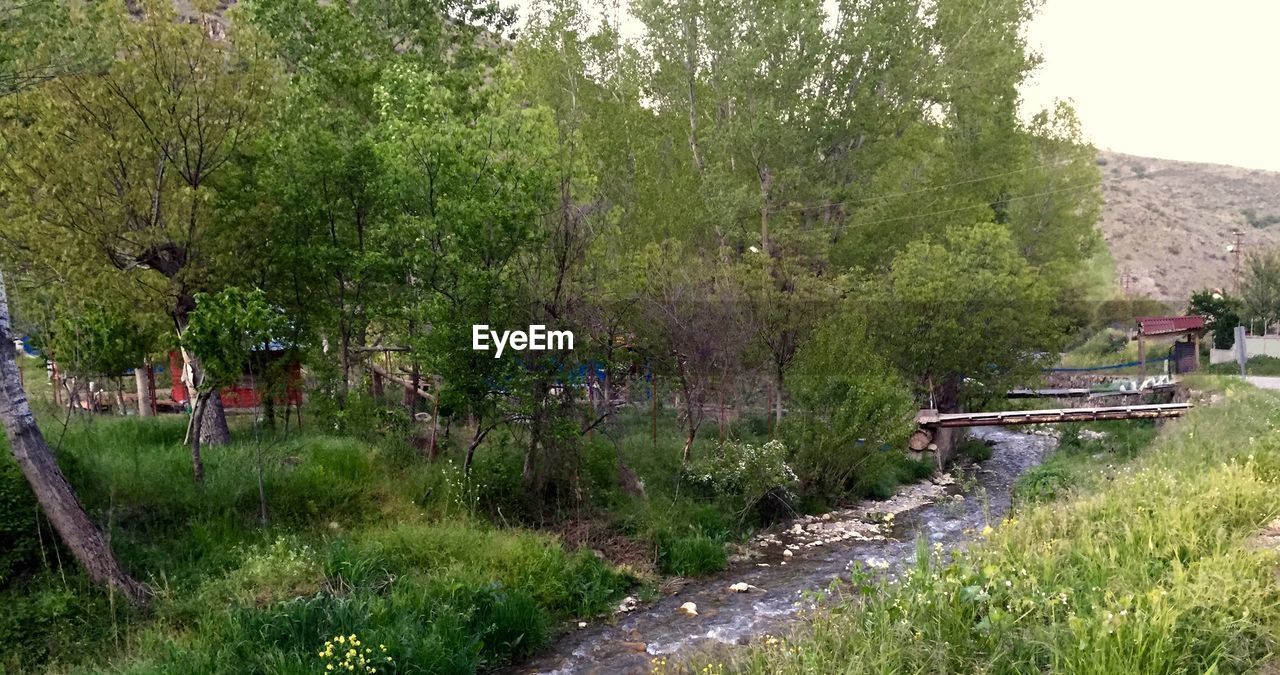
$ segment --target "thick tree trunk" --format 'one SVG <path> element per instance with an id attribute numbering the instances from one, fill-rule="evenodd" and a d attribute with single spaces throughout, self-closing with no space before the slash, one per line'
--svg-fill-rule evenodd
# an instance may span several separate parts
<path id="1" fill-rule="evenodd" d="M 0 419 L 10 443 L 12 453 L 44 512 L 63 542 L 94 582 L 114 589 L 134 603 L 144 603 L 148 597 L 148 591 L 124 571 L 115 558 L 104 535 L 91 520 L 58 466 L 52 452 L 35 422 L 24 390 L 14 355 L 8 302 L 2 278 L 0 278 L 0 338 L 7 347 L 0 356 Z"/>
<path id="2" fill-rule="evenodd" d="M 207 395 L 207 399 L 201 407 L 202 419 L 197 427 L 200 444 L 207 446 L 220 446 L 230 442 L 230 434 L 225 412 L 220 395 L 216 390 Z M 203 369 L 197 357 L 183 349 L 182 354 L 190 372 L 190 380 L 187 384 L 189 392 L 198 392 L 203 386 Z M 193 439 L 188 438 L 189 443 Z"/>
<path id="3" fill-rule="evenodd" d="M 208 446 L 217 446 L 224 445 L 230 442 L 230 434 L 222 401 L 219 393 L 214 391 L 209 396 L 203 407 L 203 417 L 198 429 L 200 435 L 199 439 L 202 444 Z M 193 395 L 202 388 L 203 369 L 197 357 L 183 349 L 181 352 L 189 372 L 189 380 L 187 384 L 189 395 Z M 186 441 L 191 442 L 190 433 Z M 193 413 L 195 409 L 193 404 Z"/>
<path id="4" fill-rule="evenodd" d="M 140 417 L 152 417 L 155 411 L 154 396 L 151 386 L 151 380 L 149 376 L 152 365 L 148 362 L 135 370 L 135 380 L 137 396 L 138 413 Z"/>
<path id="5" fill-rule="evenodd" d="M 217 446 L 224 445 L 230 442 L 230 433 L 225 412 L 219 392 L 214 391 L 209 396 L 204 407 L 204 412 L 200 438 L 201 443 L 208 446 Z"/>

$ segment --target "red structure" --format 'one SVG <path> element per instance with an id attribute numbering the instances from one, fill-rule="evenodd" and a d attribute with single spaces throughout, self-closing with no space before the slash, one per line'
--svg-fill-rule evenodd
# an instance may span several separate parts
<path id="1" fill-rule="evenodd" d="M 1184 334 L 1193 331 L 1203 331 L 1205 327 L 1205 321 L 1204 317 L 1196 315 L 1188 316 L 1158 317 L 1138 317 L 1134 320 L 1138 323 L 1139 334 L 1150 336 L 1174 334 Z"/>
<path id="2" fill-rule="evenodd" d="M 255 408 L 261 405 L 262 398 L 258 383 L 258 377 L 246 371 L 235 385 L 222 388 L 220 392 L 224 408 Z M 172 350 L 169 354 L 169 365 L 172 376 L 171 396 L 174 402 L 185 405 L 190 398 L 190 393 L 185 381 L 185 370 L 182 357 L 178 352 Z M 276 405 L 300 405 L 302 401 L 302 381 L 300 364 L 294 359 L 287 366 L 287 381 L 285 395 L 276 399 Z M 283 358 L 283 352 L 270 352 L 266 360 Z"/>
<path id="3" fill-rule="evenodd" d="M 1151 337 L 1174 341 L 1172 353 L 1174 372 L 1185 373 L 1197 370 L 1199 362 L 1199 337 L 1206 332 L 1204 317 L 1195 315 L 1187 316 L 1153 317 L 1135 317 L 1138 328 L 1137 334 L 1139 359 L 1142 363 L 1140 370 L 1143 377 L 1146 373 L 1146 340 Z"/>

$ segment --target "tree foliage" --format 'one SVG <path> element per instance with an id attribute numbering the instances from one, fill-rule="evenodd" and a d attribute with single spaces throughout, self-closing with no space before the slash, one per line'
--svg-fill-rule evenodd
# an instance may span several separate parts
<path id="1" fill-rule="evenodd" d="M 1205 289 L 1192 294 L 1190 301 L 1190 313 L 1205 317 L 1206 327 L 1212 334 L 1213 347 L 1219 349 L 1230 349 L 1235 341 L 1234 334 L 1235 328 L 1242 323 L 1240 315 L 1242 304 L 1239 299 L 1216 290 Z"/>
<path id="2" fill-rule="evenodd" d="M 41 330 L 57 329 L 63 307 L 131 307 L 140 326 L 163 317 L 181 333 L 205 393 L 239 376 L 248 349 L 271 335 L 303 350 L 321 410 L 387 405 L 386 377 L 405 387 L 404 429 L 461 425 L 465 466 L 496 428 L 522 448 L 524 486 L 542 496 L 577 495 L 582 436 L 610 425 L 618 393 L 641 367 L 660 378 L 680 411 L 687 460 L 709 407 L 770 401 L 777 421 L 790 409 L 801 418 L 789 448 L 821 491 L 834 494 L 857 483 L 857 464 L 829 464 L 856 438 L 898 439 L 900 412 L 913 405 L 960 406 L 1034 377 L 1072 326 L 1088 323 L 1079 298 L 1097 291 L 1085 269 L 1098 250 L 1099 170 L 1069 105 L 1022 116 L 1017 91 L 1038 63 L 1022 38 L 1034 0 L 633 1 L 634 37 L 610 8 L 574 0 L 535 2 L 520 36 L 511 10 L 474 0 L 371 0 L 360 3 L 260 0 L 228 12 L 152 1 L 83 7 L 76 3 L 0 16 L 14 31 L 0 46 L 5 55 L 39 44 L 19 65 L 73 61 L 14 86 L 0 105 L 2 252 L 30 297 L 19 300 Z M 573 353 L 477 352 L 470 345 L 473 325 L 502 331 L 538 324 L 577 333 Z M 126 324 L 88 313 L 71 318 L 119 333 Z M 75 47 L 53 47 L 48 30 L 84 34 Z"/>

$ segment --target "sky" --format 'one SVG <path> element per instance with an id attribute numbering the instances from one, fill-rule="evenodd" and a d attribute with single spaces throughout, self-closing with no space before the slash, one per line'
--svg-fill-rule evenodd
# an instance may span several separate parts
<path id="1" fill-rule="evenodd" d="M 1146 156 L 1280 170 L 1280 0 L 1048 0 L 1028 28 L 1028 46 L 1042 55 L 1044 63 L 1022 92 L 1027 107 L 1047 107 L 1056 97 L 1072 101 L 1088 137 L 1099 148 Z"/>
<path id="2" fill-rule="evenodd" d="M 1049 107 L 1059 98 L 1074 104 L 1087 138 L 1099 148 L 1137 155 L 1280 171 L 1280 0 L 1046 0 L 1027 30 L 1028 47 L 1042 56 L 1044 62 L 1023 89 L 1025 113 Z M 621 24 L 627 38 L 640 35 L 639 23 L 628 17 Z M 531 0 L 514 0 L 523 15 Z"/>

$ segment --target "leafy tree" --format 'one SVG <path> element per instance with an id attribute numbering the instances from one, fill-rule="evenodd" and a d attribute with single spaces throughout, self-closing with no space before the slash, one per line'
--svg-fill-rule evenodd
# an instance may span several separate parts
<path id="1" fill-rule="evenodd" d="M 1054 291 L 1018 253 L 1007 227 L 989 223 L 954 229 L 937 239 L 930 238 L 911 244 L 895 258 L 884 285 L 866 289 L 871 331 L 904 376 L 913 379 L 924 403 L 943 411 L 957 410 L 965 401 L 1000 396 L 1009 385 L 1033 379 L 1054 358 L 1064 336 L 1054 311 Z"/>
<path id="2" fill-rule="evenodd" d="M 1262 324 L 1265 333 L 1274 322 L 1280 319 L 1280 250 L 1270 250 L 1252 254 L 1247 258 L 1241 281 L 1240 295 L 1248 322 L 1259 320 Z"/>
<path id="3" fill-rule="evenodd" d="M 856 486 L 871 454 L 879 453 L 882 444 L 900 444 L 910 432 L 914 405 L 907 381 L 879 351 L 859 308 L 849 307 L 825 319 L 799 351 L 788 371 L 793 404 L 796 411 L 782 427 L 790 445 L 796 449 L 795 467 L 808 492 L 833 499 L 841 497 Z"/>
<path id="4" fill-rule="evenodd" d="M 203 410 L 216 390 L 239 382 L 254 352 L 263 349 L 282 332 L 282 317 L 267 302 L 262 290 L 245 291 L 236 287 L 229 287 L 215 294 L 196 294 L 196 308 L 182 337 L 183 348 L 193 353 L 204 366 L 195 384 L 196 394 L 188 435 L 191 444 L 195 481 L 203 484 L 204 468 L 200 453 L 200 427 L 204 419 Z"/>
<path id="5" fill-rule="evenodd" d="M 87 21 L 79 27 L 91 41 L 107 46 L 116 57 L 98 70 L 66 73 L 38 88 L 6 99 L 8 123 L 3 130 L 7 158 L 3 165 L 10 220 L 5 236 L 36 256 L 71 254 L 83 260 L 96 260 L 138 277 L 153 293 L 168 300 L 168 311 L 178 332 L 185 330 L 196 292 L 208 284 L 209 261 L 219 242 L 211 235 L 218 180 L 254 132 L 276 76 L 273 65 L 252 33 L 208 18 L 195 22 L 178 21 L 171 3 L 157 0 L 138 4 L 136 17 L 120 5 L 104 21 Z M 228 435 L 220 401 L 214 394 L 205 430 L 208 442 L 226 442 Z"/>
<path id="6" fill-rule="evenodd" d="M 1235 328 L 1242 323 L 1240 315 L 1242 304 L 1239 299 L 1216 290 L 1203 289 L 1194 293 L 1190 300 L 1190 313 L 1203 316 L 1206 320 L 1206 327 L 1212 334 L 1213 346 L 1218 349 L 1230 349 L 1235 341 L 1234 334 Z"/>

